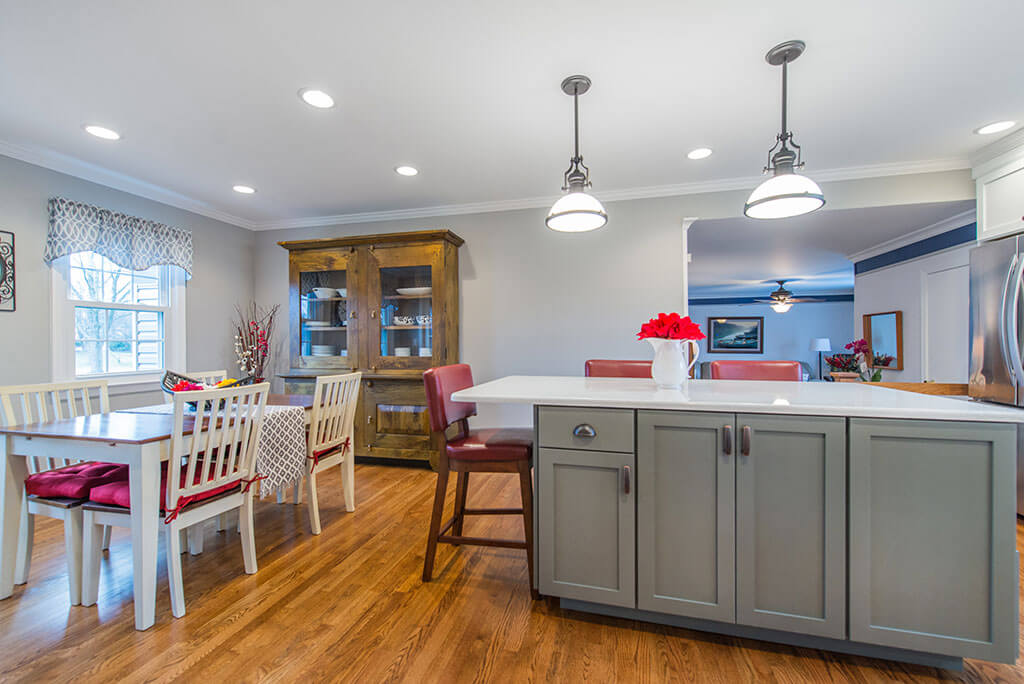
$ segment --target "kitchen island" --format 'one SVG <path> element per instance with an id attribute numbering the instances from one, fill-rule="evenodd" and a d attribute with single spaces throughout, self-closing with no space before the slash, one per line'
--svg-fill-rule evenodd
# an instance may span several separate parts
<path id="1" fill-rule="evenodd" d="M 455 392 L 454 401 L 533 404 L 535 437 L 535 573 L 542 594 L 559 597 L 564 608 L 649 621 L 726 634 L 956 669 L 966 657 L 1014 663 L 1018 648 L 1018 560 L 1016 551 L 1015 476 L 1018 423 L 1024 421 L 1023 410 L 856 384 L 693 380 L 682 390 L 665 390 L 644 379 L 512 376 Z"/>

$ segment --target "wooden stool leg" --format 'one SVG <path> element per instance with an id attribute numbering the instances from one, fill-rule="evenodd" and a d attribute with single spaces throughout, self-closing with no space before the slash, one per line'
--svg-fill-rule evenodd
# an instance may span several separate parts
<path id="1" fill-rule="evenodd" d="M 446 495 L 449 473 L 447 459 L 443 459 L 439 464 L 434 503 L 424 564 L 423 581 L 427 583 L 431 580 L 437 544 Z"/>
<path id="2" fill-rule="evenodd" d="M 534 554 L 533 531 L 533 500 L 531 470 L 530 463 L 523 460 L 519 465 L 519 471 L 525 535 L 529 580 L 531 596 L 535 599 L 541 598 L 534 581 Z"/>
<path id="3" fill-rule="evenodd" d="M 468 490 L 469 472 L 458 472 L 457 479 L 455 501 L 455 517 L 456 521 L 453 526 L 453 534 L 460 537 L 463 533 L 464 511 L 465 509 Z"/>

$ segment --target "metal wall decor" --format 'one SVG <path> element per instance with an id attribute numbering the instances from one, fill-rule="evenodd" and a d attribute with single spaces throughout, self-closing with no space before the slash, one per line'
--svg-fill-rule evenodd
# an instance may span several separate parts
<path id="1" fill-rule="evenodd" d="M 6 231 L 0 231 L 0 311 L 15 311 L 16 306 L 15 293 L 15 265 L 14 234 Z"/>

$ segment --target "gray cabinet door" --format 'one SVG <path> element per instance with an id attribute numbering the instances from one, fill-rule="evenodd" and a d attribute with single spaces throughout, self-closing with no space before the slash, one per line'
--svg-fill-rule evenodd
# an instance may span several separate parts
<path id="1" fill-rule="evenodd" d="M 905 420 L 850 419 L 850 638 L 856 641 L 934 653 L 1012 663 L 1018 650 L 1017 600 L 1018 582 L 1014 497 L 1016 425 Z"/>
<path id="2" fill-rule="evenodd" d="M 635 608 L 635 549 L 634 454 L 540 448 L 538 452 L 539 471 L 536 478 L 544 484 L 539 490 L 539 582 L 541 594 Z"/>
<path id="3" fill-rule="evenodd" d="M 736 512 L 737 620 L 740 624 L 843 639 L 846 631 L 846 429 L 844 418 L 741 414 L 737 416 L 738 439 L 736 475 Z M 743 454 L 744 430 L 749 430 L 749 454 Z"/>
<path id="4" fill-rule="evenodd" d="M 735 446 L 729 444 L 734 433 L 734 414 L 666 411 L 639 411 L 637 418 L 637 605 L 639 609 L 735 623 L 734 526 L 735 482 Z"/>

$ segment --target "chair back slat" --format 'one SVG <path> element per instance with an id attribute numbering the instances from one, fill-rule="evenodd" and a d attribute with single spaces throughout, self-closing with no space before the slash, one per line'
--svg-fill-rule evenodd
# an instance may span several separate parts
<path id="1" fill-rule="evenodd" d="M 7 426 L 23 424 L 44 423 L 96 413 L 106 413 L 110 411 L 108 383 L 105 379 L 91 379 L 61 383 L 43 383 L 23 385 L 0 386 L 0 423 Z M 78 461 L 62 458 L 29 458 L 29 472 L 38 472 L 68 465 Z"/>
<path id="2" fill-rule="evenodd" d="M 353 438 L 354 420 L 361 378 L 361 372 L 338 375 L 317 377 L 307 443 L 307 455 L 312 458 L 313 453 L 326 451 Z"/>
<path id="3" fill-rule="evenodd" d="M 253 385 L 215 390 L 180 392 L 174 395 L 174 417 L 168 473 L 166 510 L 170 511 L 176 508 L 184 497 L 192 497 L 228 484 L 253 478 L 256 449 L 263 420 L 270 383 Z M 194 416 L 192 435 L 185 434 L 187 420 Z M 195 412 L 187 408 L 188 401 L 197 403 Z"/>

